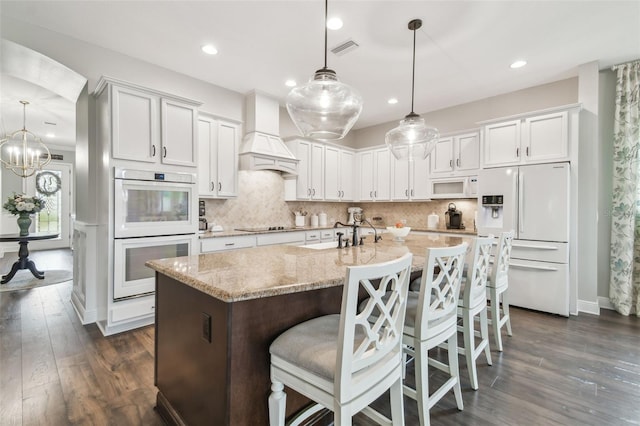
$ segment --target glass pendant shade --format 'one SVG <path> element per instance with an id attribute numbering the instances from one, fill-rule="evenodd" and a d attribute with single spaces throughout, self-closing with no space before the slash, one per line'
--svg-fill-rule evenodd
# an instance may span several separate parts
<path id="1" fill-rule="evenodd" d="M 435 147 L 439 138 L 439 133 L 437 129 L 426 125 L 425 120 L 415 113 L 411 113 L 401 120 L 399 126 L 387 132 L 385 136 L 385 141 L 395 158 L 399 160 L 425 159 Z"/>
<path id="2" fill-rule="evenodd" d="M 334 71 L 326 68 L 316 71 L 313 79 L 304 85 L 292 89 L 287 96 L 286 103 L 287 110 L 292 120 L 303 136 L 315 139 L 328 140 L 342 139 L 355 124 L 362 110 L 362 98 L 353 88 L 339 81 Z"/>

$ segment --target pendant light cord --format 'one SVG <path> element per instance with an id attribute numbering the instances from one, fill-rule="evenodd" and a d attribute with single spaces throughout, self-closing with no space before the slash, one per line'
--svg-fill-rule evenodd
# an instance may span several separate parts
<path id="1" fill-rule="evenodd" d="M 411 114 L 415 114 L 414 109 L 414 103 L 415 71 L 415 60 L 416 52 L 415 54 L 416 44 L 416 29 L 414 26 L 413 33 L 413 54 L 412 75 L 412 85 L 411 106 Z"/>
<path id="2" fill-rule="evenodd" d="M 325 10 L 324 31 L 324 35 L 325 33 L 324 42 L 324 69 L 327 69 L 327 41 L 328 37 L 327 33 L 328 33 L 327 27 L 328 13 L 328 0 L 325 0 Z"/>

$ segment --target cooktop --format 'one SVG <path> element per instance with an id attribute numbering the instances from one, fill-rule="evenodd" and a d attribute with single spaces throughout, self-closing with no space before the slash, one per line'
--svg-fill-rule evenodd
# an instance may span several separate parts
<path id="1" fill-rule="evenodd" d="M 258 232 L 279 231 L 283 231 L 288 230 L 299 229 L 294 227 L 276 226 L 266 226 L 268 227 L 264 227 L 242 228 L 236 228 L 237 231 L 250 232 Z"/>

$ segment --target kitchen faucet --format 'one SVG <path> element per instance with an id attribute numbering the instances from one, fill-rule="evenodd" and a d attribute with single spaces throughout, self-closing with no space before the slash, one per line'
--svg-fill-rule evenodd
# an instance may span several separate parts
<path id="1" fill-rule="evenodd" d="M 352 231 L 352 246 L 356 246 L 359 245 L 358 233 L 358 229 L 359 225 L 358 226 L 358 221 L 354 221 L 353 225 L 348 225 L 344 224 L 343 223 L 338 221 L 334 224 L 333 228 L 337 228 L 339 224 L 340 225 L 344 227 L 348 227 L 350 226 L 353 228 Z"/>
<path id="2" fill-rule="evenodd" d="M 379 236 L 378 237 L 376 228 L 366 219 L 362 218 L 364 219 L 361 219 L 361 222 L 363 222 L 369 225 L 374 231 L 374 243 L 376 243 L 383 238 L 381 237 L 383 236 Z"/>

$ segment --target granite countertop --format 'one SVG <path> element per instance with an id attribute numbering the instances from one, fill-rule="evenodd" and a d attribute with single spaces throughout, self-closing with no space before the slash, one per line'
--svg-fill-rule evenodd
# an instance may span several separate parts
<path id="1" fill-rule="evenodd" d="M 382 241 L 344 249 L 331 248 L 319 250 L 301 246 L 282 245 L 250 248 L 176 258 L 147 261 L 146 265 L 158 272 L 225 302 L 234 302 L 343 285 L 347 266 L 379 263 L 395 259 L 410 251 L 414 254 L 412 271 L 421 271 L 424 266 L 426 249 L 430 247 L 453 246 L 465 241 L 471 244 L 473 238 L 466 236 L 422 235 L 409 234 L 403 243 L 393 241 L 389 238 Z"/>
<path id="2" fill-rule="evenodd" d="M 236 229 L 232 229 L 218 232 L 207 231 L 199 234 L 199 239 L 222 237 L 267 234 L 273 233 L 292 232 L 307 231 L 333 229 L 333 226 L 317 227 L 306 226 L 306 227 L 289 228 L 282 230 L 267 230 L 254 232 L 242 231 Z M 433 229 L 424 227 L 411 227 L 412 231 L 423 232 L 448 233 L 474 236 L 478 233 L 473 229 L 451 229 L 441 228 Z M 376 226 L 376 230 L 385 232 L 387 227 L 381 226 Z M 369 226 L 365 226 L 361 229 L 371 229 Z"/>

